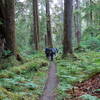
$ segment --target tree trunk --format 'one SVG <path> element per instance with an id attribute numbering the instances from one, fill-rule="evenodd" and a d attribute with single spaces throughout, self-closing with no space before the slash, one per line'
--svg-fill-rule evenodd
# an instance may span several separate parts
<path id="1" fill-rule="evenodd" d="M 5 17 L 6 23 L 6 31 L 5 35 L 6 45 L 5 43 L 6 48 L 15 54 L 16 50 L 16 45 L 15 32 L 15 0 L 5 0 L 5 6 L 6 12 L 5 10 L 6 15 L 6 19 Z"/>
<path id="2" fill-rule="evenodd" d="M 4 49 L 4 45 L 5 41 L 4 37 L 5 31 L 5 12 L 4 14 L 5 10 L 4 4 L 3 0 L 1 0 L 0 3 L 0 57 L 1 59 Z"/>
<path id="3" fill-rule="evenodd" d="M 15 0 L 8 0 L 10 1 L 6 0 L 0 0 L 0 23 L 1 21 L 0 28 L 0 51 L 4 52 L 2 51 L 6 50 L 10 50 L 11 51 L 11 54 L 7 54 L 6 56 L 5 54 L 5 57 L 12 56 L 10 55 L 13 54 L 15 55 L 17 60 L 22 61 L 22 59 L 20 55 L 16 52 L 16 40 L 15 36 L 16 38 L 15 33 Z"/>
<path id="4" fill-rule="evenodd" d="M 45 49 L 47 46 L 47 35 L 45 35 Z"/>
<path id="5" fill-rule="evenodd" d="M 93 20 L 93 14 L 91 13 L 93 13 L 91 8 L 90 13 L 90 26 L 92 24 Z M 90 0 L 90 7 L 92 4 L 92 0 Z"/>
<path id="6" fill-rule="evenodd" d="M 75 33 L 77 40 L 77 46 L 79 49 L 80 45 L 81 35 L 81 16 L 78 12 L 76 15 L 76 29 Z M 78 10 L 80 10 L 80 1 L 78 0 L 76 0 L 76 5 L 75 9 Z"/>
<path id="7" fill-rule="evenodd" d="M 94 25 L 93 24 L 93 12 L 91 8 L 90 13 L 90 26 Z M 90 0 L 90 6 L 93 5 L 92 0 Z M 92 32 L 90 33 L 93 38 L 94 33 Z"/>
<path id="8" fill-rule="evenodd" d="M 72 46 L 72 11 L 73 7 L 72 6 L 73 0 L 64 0 L 64 34 L 63 47 L 63 56 L 67 56 L 68 53 L 72 54 L 73 53 Z"/>
<path id="9" fill-rule="evenodd" d="M 34 29 L 34 36 L 33 34 L 34 38 L 35 50 L 39 50 L 39 21 L 38 8 L 38 0 L 33 0 L 33 23 L 34 21 L 33 28 L 34 26 L 33 31 Z"/>
<path id="10" fill-rule="evenodd" d="M 46 0 L 46 15 L 47 19 L 46 17 L 47 25 L 47 37 L 48 43 L 48 47 L 51 48 L 53 47 L 52 40 L 51 28 L 51 24 L 50 11 L 49 0 Z"/>
<path id="11" fill-rule="evenodd" d="M 5 30 L 6 30 L 5 27 L 6 27 L 5 22 L 5 2 L 2 2 L 5 0 L 0 0 L 0 39 L 3 38 L 4 38 Z"/>

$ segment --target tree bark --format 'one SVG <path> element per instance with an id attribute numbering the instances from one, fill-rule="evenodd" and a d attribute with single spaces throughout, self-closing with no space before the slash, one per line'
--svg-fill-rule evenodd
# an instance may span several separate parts
<path id="1" fill-rule="evenodd" d="M 81 16 L 78 12 L 76 15 L 76 29 L 75 33 L 77 40 L 77 46 L 79 49 L 80 45 L 81 35 Z M 80 10 L 80 1 L 78 0 L 76 0 L 76 5 L 75 9 L 78 10 Z"/>
<path id="2" fill-rule="evenodd" d="M 0 0 L 0 38 L 4 38 L 5 30 L 6 30 L 5 27 L 6 27 L 5 22 L 5 4 L 4 0 Z"/>
<path id="3" fill-rule="evenodd" d="M 34 21 L 33 25 L 34 29 L 33 27 L 34 35 L 33 34 L 34 38 L 35 50 L 39 50 L 39 21 L 38 8 L 38 0 L 33 0 L 33 23 Z"/>
<path id="4" fill-rule="evenodd" d="M 47 46 L 47 35 L 45 35 L 45 49 Z"/>
<path id="5" fill-rule="evenodd" d="M 64 0 L 64 34 L 63 47 L 63 56 L 67 56 L 68 53 L 72 54 L 73 53 L 72 46 L 72 11 L 73 7 L 72 6 L 73 0 Z"/>
<path id="6" fill-rule="evenodd" d="M 0 22 L 1 20 L 0 29 L 0 44 L 1 42 L 0 46 L 0 50 L 3 52 L 5 50 L 10 50 L 11 52 L 11 54 L 10 54 L 4 55 L 4 58 L 12 55 L 12 54 L 15 55 L 17 60 L 22 61 L 22 60 L 21 56 L 17 53 L 16 48 L 16 43 L 15 28 L 15 0 L 0 0 Z"/>
<path id="7" fill-rule="evenodd" d="M 6 44 L 5 45 L 7 49 L 11 51 L 15 54 L 16 52 L 16 44 L 15 31 L 15 0 L 5 0 L 5 10 L 6 18 L 5 16 L 6 24 L 6 31 L 5 36 Z"/>
<path id="8" fill-rule="evenodd" d="M 93 20 L 93 13 L 91 8 L 90 13 L 90 26 L 92 24 Z M 92 4 L 92 0 L 90 0 L 90 7 Z"/>
<path id="9" fill-rule="evenodd" d="M 47 34 L 48 46 L 49 48 L 53 48 L 52 39 L 51 26 L 51 22 L 50 13 L 50 9 L 49 0 L 46 0 L 46 15 L 47 19 L 46 17 L 47 27 Z"/>

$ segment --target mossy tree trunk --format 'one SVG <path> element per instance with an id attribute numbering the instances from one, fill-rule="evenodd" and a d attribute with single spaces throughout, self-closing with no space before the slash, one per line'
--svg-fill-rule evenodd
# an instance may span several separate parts
<path id="1" fill-rule="evenodd" d="M 33 35 L 34 33 L 33 38 L 34 36 L 33 40 L 35 45 L 35 50 L 39 51 L 37 50 L 39 50 L 39 20 L 38 7 L 38 0 L 33 0 Z"/>
<path id="2" fill-rule="evenodd" d="M 75 24 L 76 22 L 76 28 L 75 33 L 77 41 L 77 48 L 80 48 L 80 44 L 81 36 L 81 16 L 80 12 L 77 12 L 75 18 L 76 18 L 75 22 L 76 20 Z M 76 4 L 75 8 L 76 10 L 80 10 L 80 0 L 76 0 Z"/>
<path id="3" fill-rule="evenodd" d="M 47 37 L 48 47 L 51 48 L 53 47 L 52 39 L 51 26 L 51 22 L 50 13 L 50 9 L 49 0 L 46 0 L 46 16 L 47 28 Z"/>
<path id="4" fill-rule="evenodd" d="M 12 54 L 15 55 L 17 60 L 22 61 L 22 59 L 18 53 L 16 51 L 16 39 L 15 32 L 16 34 L 15 29 L 15 0 L 0 0 L 0 23 L 1 21 L 0 28 L 0 41 L 2 44 L 1 43 L 0 48 L 3 48 L 1 49 L 6 51 L 9 50 L 11 51 L 11 54 L 6 55 L 5 56 L 7 57 L 12 55 Z"/>
<path id="5" fill-rule="evenodd" d="M 67 56 L 68 53 L 71 54 L 73 53 L 72 46 L 72 9 L 73 7 L 72 6 L 73 0 L 64 0 L 64 34 L 63 47 L 63 56 Z"/>
<path id="6" fill-rule="evenodd" d="M 3 38 L 4 37 L 5 29 L 5 4 L 4 0 L 0 0 L 0 38 Z"/>
<path id="7" fill-rule="evenodd" d="M 5 16 L 6 27 L 6 31 L 5 35 L 6 45 L 5 43 L 6 48 L 15 54 L 16 52 L 16 44 L 15 31 L 15 0 L 5 0 L 5 10 L 6 18 Z"/>

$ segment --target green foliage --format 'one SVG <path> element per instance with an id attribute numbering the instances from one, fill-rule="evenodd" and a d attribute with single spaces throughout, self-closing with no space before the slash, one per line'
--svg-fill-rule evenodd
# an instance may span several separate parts
<path id="1" fill-rule="evenodd" d="M 33 40 L 34 36 L 33 35 L 33 21 L 32 12 L 32 0 L 26 0 L 23 2 L 19 2 L 19 0 L 17 0 L 16 3 L 16 37 L 18 48 L 18 49 L 25 60 L 25 62 L 22 66 L 21 63 L 16 60 L 15 56 L 8 57 L 7 59 L 0 59 L 0 95 L 0 100 L 36 100 L 41 94 L 43 90 L 44 84 L 46 80 L 47 72 L 47 67 L 48 63 L 44 56 L 43 52 L 38 52 L 34 50 L 33 49 L 34 45 Z M 80 5 L 86 4 L 85 5 L 85 6 L 79 8 L 81 9 L 74 10 L 74 15 L 79 14 L 83 22 L 82 25 L 83 35 L 81 44 L 80 45 L 84 50 L 86 52 L 79 53 L 78 51 L 77 57 L 78 55 L 78 59 L 73 58 L 69 58 L 62 60 L 61 56 L 62 54 L 62 46 L 61 46 L 63 38 L 62 39 L 63 29 L 63 10 L 62 5 L 57 4 L 53 4 L 53 0 L 51 9 L 52 11 L 51 15 L 53 39 L 54 43 L 54 47 L 61 47 L 59 51 L 61 51 L 57 58 L 58 73 L 57 73 L 60 82 L 58 88 L 58 92 L 57 90 L 58 95 L 57 100 L 63 100 L 63 98 L 70 98 L 70 96 L 66 94 L 66 90 L 72 89 L 74 84 L 77 82 L 81 82 L 86 79 L 88 79 L 88 78 L 96 73 L 100 72 L 100 52 L 89 51 L 91 50 L 100 51 L 100 13 L 99 15 L 100 9 L 100 4 L 99 0 L 95 0 L 93 4 L 89 4 L 88 0 L 85 2 L 81 0 L 82 1 Z M 39 22 L 40 28 L 40 47 L 43 48 L 45 47 L 45 43 L 46 27 L 45 5 L 45 0 L 40 0 L 39 3 L 39 12 L 40 24 Z M 87 100 L 98 100 L 96 97 L 88 95 L 84 96 L 81 97 Z M 12 52 L 8 51 L 4 51 L 4 55 L 8 55 Z M 90 12 L 92 11 L 93 22 L 92 23 L 90 17 Z M 0 26 L 2 24 L 1 20 L 0 22 Z M 84 25 L 87 23 L 88 27 Z M 99 89 L 98 89 L 94 91 L 99 91 Z"/>
<path id="2" fill-rule="evenodd" d="M 98 100 L 100 99 L 95 96 L 92 96 L 87 94 L 80 97 L 83 98 L 85 100 Z"/>
<path id="3" fill-rule="evenodd" d="M 31 33 L 32 23 L 32 13 L 31 15 L 32 11 L 31 8 L 32 10 L 32 2 L 31 1 L 19 2 L 21 1 L 16 1 L 16 39 L 18 47 L 18 50 L 22 53 L 27 53 L 31 51 L 32 50 L 31 47 L 33 46 L 32 43 L 30 47 L 30 43 L 29 43 L 32 32 Z"/>
<path id="4" fill-rule="evenodd" d="M 17 61 L 15 56 L 10 56 L 5 59 L 0 59 L 0 69 L 5 69 L 9 67 L 16 66 L 22 64 L 18 61 Z M 5 53 L 8 54 L 8 52 Z"/>
<path id="5" fill-rule="evenodd" d="M 30 48 L 29 39 L 30 39 L 30 35 L 31 33 L 30 33 L 30 25 L 28 25 L 29 23 L 25 23 L 28 19 L 26 20 L 24 17 L 19 17 L 19 19 L 18 19 L 19 21 L 16 24 L 17 25 L 16 31 L 18 32 L 16 34 L 18 34 L 16 36 L 17 37 L 17 45 L 18 45 L 18 49 L 19 51 L 25 53 L 29 51 L 32 49 Z M 23 21 L 24 20 L 24 21 Z M 28 25 L 28 26 L 27 26 Z"/>
<path id="6" fill-rule="evenodd" d="M 96 89 L 96 90 L 93 91 L 95 92 L 100 92 L 100 89 Z"/>
<path id="7" fill-rule="evenodd" d="M 5 89 L 1 87 L 0 88 L 0 94 L 3 94 L 1 95 L 0 95 L 0 99 L 3 100 L 11 100 L 12 99 L 13 100 L 20 100 L 21 99 L 19 95 L 12 93 L 9 91 L 8 91 Z M 10 99 L 10 98 L 11 98 L 11 99 Z"/>
<path id="8" fill-rule="evenodd" d="M 70 58 L 65 59 L 63 60 L 59 59 L 57 60 L 58 66 L 57 68 L 58 72 L 57 74 L 59 78 L 59 82 L 60 81 L 58 89 L 59 90 L 58 94 L 59 92 L 58 98 L 65 94 L 65 90 L 66 91 L 73 88 L 73 85 L 78 82 L 81 82 L 87 79 L 96 73 L 100 72 L 100 52 L 88 51 L 87 52 L 77 53 L 77 55 L 78 59 Z M 63 98 L 67 98 L 70 96 L 66 95 L 64 96 L 63 97 Z"/>
<path id="9" fill-rule="evenodd" d="M 5 50 L 4 52 L 4 56 L 11 55 L 12 51 L 8 50 Z"/>
<path id="10" fill-rule="evenodd" d="M 95 36 L 95 37 L 99 35 L 100 33 L 99 29 L 100 27 L 96 25 L 90 25 L 92 26 L 88 26 L 84 31 L 84 36 L 87 35 L 85 36 L 89 35 L 88 36 L 90 35 Z"/>
<path id="11" fill-rule="evenodd" d="M 7 99 L 8 100 L 34 100 L 38 99 L 38 98 L 41 94 L 43 90 L 44 84 L 46 80 L 47 67 L 48 63 L 46 59 L 41 59 L 43 58 L 43 54 L 39 54 L 41 53 L 34 55 L 32 55 L 26 60 L 29 61 L 24 64 L 19 66 L 20 65 L 10 67 L 10 64 L 9 67 L 7 69 L 3 70 L 0 71 L 0 93 L 3 95 L 0 95 L 0 99 L 3 100 Z"/>
<path id="12" fill-rule="evenodd" d="M 16 91 L 14 92 L 23 91 L 26 89 L 34 90 L 35 89 L 38 87 L 35 83 L 33 83 L 27 79 L 27 80 L 23 77 L 17 76 L 16 78 L 15 76 L 13 80 L 13 78 L 11 79 L 8 78 L 0 79 L 1 83 L 0 81 L 0 86 L 1 86 L 11 91 Z M 18 87 L 19 87 L 19 88 L 18 89 Z"/>
<path id="13" fill-rule="evenodd" d="M 81 46 L 84 48 L 97 51 L 100 51 L 100 39 L 99 39 L 95 37 L 91 37 L 86 40 L 81 42 Z"/>
<path id="14" fill-rule="evenodd" d="M 75 10 L 74 10 L 73 14 L 74 12 L 74 15 L 79 14 L 80 16 L 82 11 L 79 9 Z"/>

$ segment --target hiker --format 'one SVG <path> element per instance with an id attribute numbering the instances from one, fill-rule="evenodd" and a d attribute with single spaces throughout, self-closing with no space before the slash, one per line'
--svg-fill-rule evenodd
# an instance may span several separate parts
<path id="1" fill-rule="evenodd" d="M 58 49 L 56 48 L 45 48 L 45 53 L 47 58 L 49 59 L 49 57 L 52 62 L 55 54 L 55 57 L 57 52 L 58 54 Z"/>
<path id="2" fill-rule="evenodd" d="M 50 48 L 45 48 L 45 53 L 47 58 L 49 59 L 50 53 Z"/>
<path id="3" fill-rule="evenodd" d="M 51 61 L 53 61 L 54 55 L 55 57 L 58 52 L 58 49 L 56 48 L 51 48 L 50 57 L 51 55 Z"/>
<path id="4" fill-rule="evenodd" d="M 58 49 L 56 48 L 52 48 L 52 51 L 55 56 L 56 56 L 57 52 L 58 54 Z"/>

